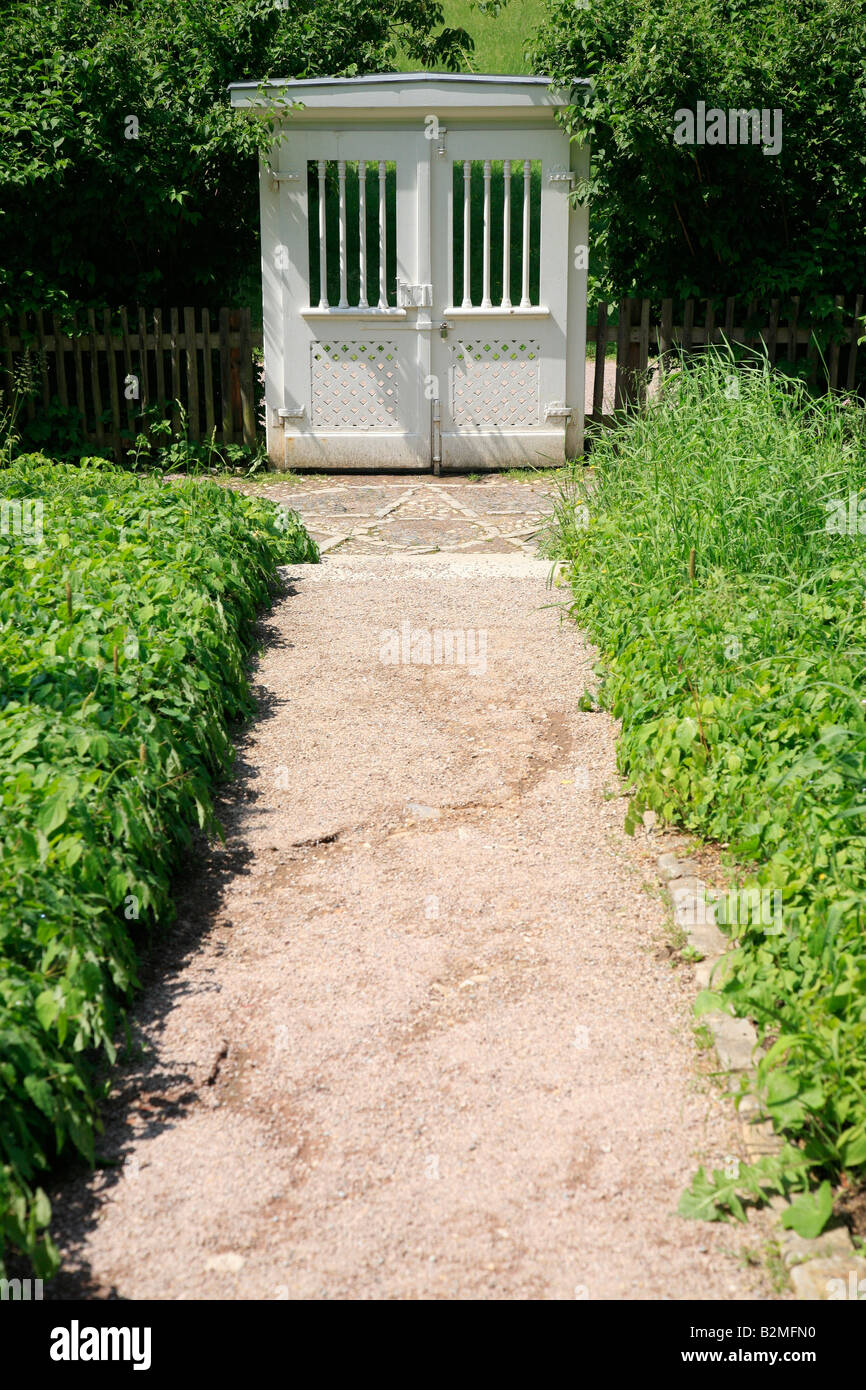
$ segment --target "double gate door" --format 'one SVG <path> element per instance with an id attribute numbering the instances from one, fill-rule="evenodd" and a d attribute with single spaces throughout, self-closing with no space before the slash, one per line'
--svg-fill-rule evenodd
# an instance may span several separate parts
<path id="1" fill-rule="evenodd" d="M 279 303 L 283 380 L 269 383 L 269 453 L 278 468 L 459 470 L 557 464 L 582 450 L 585 334 L 585 213 L 572 207 L 568 138 L 557 128 L 448 128 L 432 116 L 410 129 L 299 129 L 280 142 L 280 170 L 266 172 L 280 196 L 270 211 L 263 194 L 265 298 Z"/>

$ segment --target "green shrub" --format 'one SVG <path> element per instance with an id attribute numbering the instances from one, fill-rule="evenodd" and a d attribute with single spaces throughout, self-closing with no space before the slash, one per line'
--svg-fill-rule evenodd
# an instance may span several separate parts
<path id="1" fill-rule="evenodd" d="M 231 109 L 227 88 L 234 81 L 373 73 L 393 69 L 398 44 L 411 63 L 455 68 L 472 43 L 463 30 L 440 29 L 443 9 L 435 0 L 56 0 L 0 0 L 0 319 L 20 309 L 115 305 L 209 305 L 260 302 L 258 156 L 270 148 L 267 117 L 253 122 Z"/>
<path id="2" fill-rule="evenodd" d="M 863 188 L 862 152 L 866 135 L 866 0 L 647 0 L 549 0 L 543 25 L 534 44 L 534 67 L 567 90 L 575 80 L 589 79 L 589 85 L 577 88 L 566 118 L 568 129 L 590 141 L 592 176 L 580 193 L 589 195 L 592 225 L 591 267 L 601 278 L 600 297 L 616 301 L 622 294 L 760 298 L 802 294 L 801 312 L 837 292 L 861 290 L 866 274 L 862 220 Z M 675 143 L 680 110 L 696 111 L 699 100 L 711 109 L 778 111 L 781 149 L 767 156 L 758 145 Z"/>
<path id="3" fill-rule="evenodd" d="M 866 944 L 863 897 L 866 874 L 866 606 L 866 411 L 837 397 L 811 401 L 798 383 L 782 383 L 765 368 L 733 370 L 731 362 L 716 354 L 700 367 L 674 374 L 646 415 L 597 440 L 589 479 L 576 472 L 558 507 L 558 540 L 574 594 L 573 615 L 599 645 L 603 658 L 602 698 L 622 724 L 618 761 L 634 790 L 627 824 L 633 829 L 644 808 L 723 844 L 739 863 L 758 867 L 746 883 L 782 893 L 782 923 L 741 923 L 735 928 L 730 978 L 698 1001 L 698 1011 L 720 1006 L 755 1019 L 766 1049 L 758 1069 L 757 1088 L 776 1129 L 791 1141 L 779 1159 L 742 1172 L 737 1182 L 701 1173 L 680 1208 L 686 1215 L 742 1214 L 737 1193 L 844 1174 L 859 1182 L 866 1172 Z"/>
<path id="4" fill-rule="evenodd" d="M 51 1273 L 56 1257 L 45 1231 L 51 1210 L 37 1178 L 69 1144 L 92 1161 L 96 1111 L 95 1069 L 101 1054 L 112 1059 L 122 1000 L 135 987 L 137 949 L 152 928 L 171 918 L 170 878 L 196 827 L 218 833 L 209 790 L 233 760 L 229 723 L 252 712 L 244 661 L 257 609 L 269 598 L 278 563 L 319 557 L 297 517 L 204 480 L 167 484 L 106 467 L 99 459 L 73 469 L 30 455 L 0 473 L 4 517 L 0 532 L 0 1269 L 6 1243 L 28 1252 L 38 1273 Z M 35 503 L 42 503 L 40 540 Z"/>

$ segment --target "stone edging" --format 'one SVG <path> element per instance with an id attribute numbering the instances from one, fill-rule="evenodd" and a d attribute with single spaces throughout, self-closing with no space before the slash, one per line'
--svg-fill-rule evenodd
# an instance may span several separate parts
<path id="1" fill-rule="evenodd" d="M 837 1226 L 810 1240 L 778 1225 L 778 1240 L 794 1293 L 801 1300 L 828 1299 L 830 1281 L 838 1280 L 846 1291 L 835 1296 L 858 1299 L 859 1280 L 866 1280 L 866 1260 L 854 1254 L 854 1245 L 847 1227 Z M 716 924 L 712 902 L 713 894 L 697 876 L 698 864 L 668 851 L 657 857 L 657 865 L 673 907 L 675 925 L 683 931 L 689 947 L 702 957 L 694 966 L 695 978 L 700 989 L 709 989 L 712 973 L 727 951 L 728 941 Z M 751 1021 L 716 1011 L 701 1017 L 712 1035 L 718 1059 L 736 1087 L 738 1076 L 755 1076 L 754 1057 L 759 1037 Z M 783 1146 L 770 1121 L 762 1118 L 757 1098 L 749 1094 L 742 1099 L 737 1112 L 741 1125 L 744 1146 L 750 1162 Z M 778 1215 L 790 1205 L 788 1199 L 778 1195 L 770 1199 L 769 1205 Z"/>

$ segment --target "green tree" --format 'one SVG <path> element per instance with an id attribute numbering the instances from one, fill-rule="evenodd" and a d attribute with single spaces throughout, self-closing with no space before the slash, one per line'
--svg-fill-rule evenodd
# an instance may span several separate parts
<path id="1" fill-rule="evenodd" d="M 472 41 L 461 29 L 442 29 L 442 6 L 423 0 L 37 0 L 13 4 L 0 2 L 0 310 L 106 302 L 205 302 L 224 299 L 257 264 L 258 205 L 256 153 L 267 138 L 266 128 L 231 111 L 226 88 L 231 81 L 293 76 L 353 75 L 393 68 L 398 48 L 416 63 L 455 66 Z"/>
<path id="2" fill-rule="evenodd" d="M 610 298 L 629 292 L 652 294 L 735 293 L 760 295 L 863 289 L 866 284 L 866 244 L 862 235 L 866 208 L 866 0 L 578 0 L 551 0 L 534 56 L 537 68 L 566 86 L 587 77 L 590 86 L 578 89 L 567 117 L 572 130 L 590 136 L 593 153 L 591 178 L 580 193 L 591 196 L 596 263 L 604 267 L 604 289 Z M 678 145 L 674 140 L 678 109 L 696 110 L 698 101 L 722 110 L 777 109 L 782 112 L 782 146 L 778 154 L 765 154 L 761 145 Z"/>

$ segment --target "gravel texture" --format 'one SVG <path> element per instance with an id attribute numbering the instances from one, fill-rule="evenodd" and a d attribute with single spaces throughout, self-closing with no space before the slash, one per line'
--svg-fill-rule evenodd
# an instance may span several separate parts
<path id="1" fill-rule="evenodd" d="M 705 1299 L 772 1296 L 761 1273 L 737 1259 L 742 1240 L 754 1250 L 762 1238 L 761 1217 L 745 1232 L 683 1221 L 674 1208 L 697 1163 L 742 1152 L 735 1116 L 692 1035 L 693 972 L 672 962 L 652 841 L 625 837 L 612 720 L 575 707 L 592 674 L 593 655 L 559 611 L 565 592 L 546 587 L 550 566 L 523 555 L 341 556 L 285 571 L 285 589 L 261 624 L 263 647 L 254 672 L 260 715 L 240 737 L 238 775 L 220 805 L 226 844 L 200 847 L 178 884 L 179 921 L 149 960 L 133 1026 L 144 1051 L 118 1069 L 101 1148 L 118 1166 L 68 1176 L 53 1194 L 64 1269 L 53 1293 L 131 1298 L 372 1298 Z M 463 664 L 382 661 L 399 650 L 404 622 L 417 631 L 486 634 L 485 659 Z"/>

